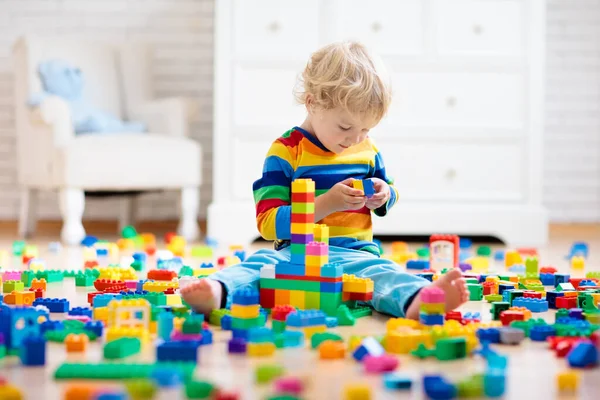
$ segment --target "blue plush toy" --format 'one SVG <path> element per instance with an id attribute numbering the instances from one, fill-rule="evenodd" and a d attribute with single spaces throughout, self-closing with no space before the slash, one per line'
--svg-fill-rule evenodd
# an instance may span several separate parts
<path id="1" fill-rule="evenodd" d="M 69 105 L 73 121 L 74 128 L 76 133 L 129 132 L 145 132 L 145 126 L 138 122 L 125 122 L 112 115 L 99 110 L 89 103 L 83 97 L 84 77 L 79 69 L 65 62 L 57 60 L 51 60 L 40 63 L 38 69 L 44 92 L 30 97 L 29 105 L 38 106 L 47 95 L 55 95 L 64 99 Z"/>

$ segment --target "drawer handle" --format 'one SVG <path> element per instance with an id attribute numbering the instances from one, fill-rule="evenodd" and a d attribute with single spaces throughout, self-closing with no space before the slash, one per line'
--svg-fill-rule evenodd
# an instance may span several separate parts
<path id="1" fill-rule="evenodd" d="M 371 26 L 372 31 L 376 33 L 382 30 L 383 26 L 378 22 L 374 22 Z"/>
<path id="2" fill-rule="evenodd" d="M 446 104 L 448 108 L 453 108 L 456 106 L 457 102 L 457 101 L 456 97 L 451 96 L 446 99 Z"/>
<path id="3" fill-rule="evenodd" d="M 472 30 L 473 28 L 473 33 L 476 35 L 481 35 L 483 32 L 483 27 L 479 24 L 474 24 Z"/>
<path id="4" fill-rule="evenodd" d="M 456 170 L 451 168 L 452 169 L 447 170 L 446 174 L 446 178 L 449 180 L 453 180 L 456 176 Z"/>
<path id="5" fill-rule="evenodd" d="M 281 25 L 276 21 L 274 21 L 267 26 L 268 30 L 274 33 L 278 32 L 281 29 Z"/>

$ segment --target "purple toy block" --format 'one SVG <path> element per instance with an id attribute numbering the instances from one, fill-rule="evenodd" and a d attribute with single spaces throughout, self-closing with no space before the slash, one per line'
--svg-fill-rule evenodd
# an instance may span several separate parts
<path id="1" fill-rule="evenodd" d="M 228 349 L 229 353 L 234 353 L 238 354 L 242 353 L 246 353 L 246 341 L 242 339 L 238 338 L 232 338 L 228 343 Z"/>

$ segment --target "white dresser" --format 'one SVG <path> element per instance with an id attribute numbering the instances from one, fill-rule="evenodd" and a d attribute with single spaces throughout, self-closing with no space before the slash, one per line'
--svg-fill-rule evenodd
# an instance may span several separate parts
<path id="1" fill-rule="evenodd" d="M 389 174 L 395 179 L 400 195 L 400 201 L 386 218 L 373 217 L 375 235 L 428 235 L 435 232 L 495 236 L 514 246 L 543 244 L 547 237 L 547 213 L 541 204 L 545 0 L 220 0 L 215 2 L 215 79 L 213 179 L 213 201 L 208 210 L 208 235 L 223 243 L 246 243 L 260 236 L 256 228 L 252 183 L 260 177 L 265 154 L 274 139 L 293 126 L 303 122 L 305 108 L 294 103 L 292 89 L 311 52 L 328 42 L 344 39 L 359 39 L 382 55 L 391 73 L 394 92 L 393 103 L 387 118 L 371 132 L 383 155 Z"/>

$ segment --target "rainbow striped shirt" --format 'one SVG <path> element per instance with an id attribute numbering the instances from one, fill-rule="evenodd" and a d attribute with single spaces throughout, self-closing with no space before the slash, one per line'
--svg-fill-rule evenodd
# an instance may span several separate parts
<path id="1" fill-rule="evenodd" d="M 291 237 L 290 227 L 291 219 L 291 184 L 294 179 L 309 178 L 315 181 L 315 197 L 325 193 L 335 184 L 348 178 L 363 179 L 375 177 L 386 181 L 390 186 L 391 197 L 385 205 L 373 211 L 377 216 L 385 216 L 390 208 L 395 204 L 398 194 L 392 180 L 387 176 L 382 156 L 370 138 L 337 155 L 324 147 L 313 135 L 301 128 L 295 127 L 274 141 L 267 154 L 261 178 L 254 182 L 253 191 L 256 207 L 257 228 L 265 240 L 275 240 L 275 246 L 278 250 L 288 245 Z M 379 256 L 379 248 L 373 241 L 371 210 L 365 207 L 359 210 L 336 212 L 315 223 L 325 224 L 329 227 L 330 245 L 358 250 L 366 250 Z"/>

